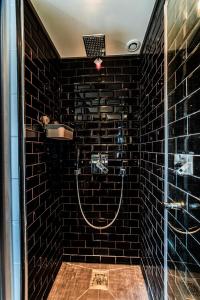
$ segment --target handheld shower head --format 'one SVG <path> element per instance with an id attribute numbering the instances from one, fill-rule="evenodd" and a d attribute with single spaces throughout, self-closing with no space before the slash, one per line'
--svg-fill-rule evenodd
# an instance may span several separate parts
<path id="1" fill-rule="evenodd" d="M 79 167 L 80 155 L 80 150 L 77 145 L 76 151 L 77 151 L 76 155 L 76 159 L 75 168 L 76 168 L 75 173 L 78 171 L 79 172 L 80 171 Z"/>
<path id="2" fill-rule="evenodd" d="M 80 148 L 77 148 L 77 167 L 79 165 L 80 155 Z"/>

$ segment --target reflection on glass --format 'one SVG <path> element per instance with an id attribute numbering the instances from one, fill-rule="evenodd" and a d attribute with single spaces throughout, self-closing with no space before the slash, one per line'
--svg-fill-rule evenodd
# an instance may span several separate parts
<path id="1" fill-rule="evenodd" d="M 168 201 L 184 202 L 185 206 L 179 210 L 169 210 L 168 237 L 168 289 L 169 299 L 189 299 L 191 300 L 200 299 L 200 257 L 199 253 L 200 245 L 200 194 L 199 190 L 200 180 L 199 138 L 200 126 L 200 106 L 198 98 L 200 85 L 200 63 L 199 54 L 200 40 L 199 36 L 200 28 L 199 22 L 200 14 L 200 0 L 196 1 L 188 0 L 169 0 L 168 5 L 168 26 L 167 31 L 168 53 L 168 103 L 169 109 L 168 116 L 170 141 L 168 145 L 169 154 L 169 182 Z M 179 174 L 175 171 L 171 162 L 177 153 L 193 156 L 194 162 L 193 174 Z"/>
<path id="2" fill-rule="evenodd" d="M 197 7 L 197 13 L 200 18 L 200 0 L 198 0 Z"/>

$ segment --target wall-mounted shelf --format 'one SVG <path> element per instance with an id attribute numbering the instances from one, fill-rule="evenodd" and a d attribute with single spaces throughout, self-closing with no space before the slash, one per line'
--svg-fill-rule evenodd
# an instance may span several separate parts
<path id="1" fill-rule="evenodd" d="M 63 124 L 48 124 L 45 126 L 46 130 L 46 134 L 47 138 L 55 139 L 60 140 L 72 140 L 73 138 L 73 129 L 68 126 L 67 126 Z"/>

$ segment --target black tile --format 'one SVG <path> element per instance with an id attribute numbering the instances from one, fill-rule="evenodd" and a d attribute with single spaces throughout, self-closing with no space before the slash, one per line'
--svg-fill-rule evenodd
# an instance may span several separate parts
<path id="1" fill-rule="evenodd" d="M 189 125 L 188 130 L 189 128 L 189 134 L 199 133 L 200 131 L 200 124 L 199 120 L 200 116 L 200 112 L 195 114 L 194 114 L 189 117 Z"/>
<path id="2" fill-rule="evenodd" d="M 196 135 L 188 136 L 188 152 L 192 154 L 200 154 L 200 135 L 198 134 Z"/>

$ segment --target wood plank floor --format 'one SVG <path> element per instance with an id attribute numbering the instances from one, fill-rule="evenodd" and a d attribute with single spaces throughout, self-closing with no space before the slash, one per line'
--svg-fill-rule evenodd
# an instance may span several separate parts
<path id="1" fill-rule="evenodd" d="M 147 300 L 148 298 L 143 277 L 141 271 L 140 266 L 115 265 L 101 264 L 72 263 L 63 263 L 60 269 L 49 295 L 48 300 Z M 94 269 L 108 270 L 108 290 L 95 289 L 90 287 L 90 282 L 93 268 Z"/>

